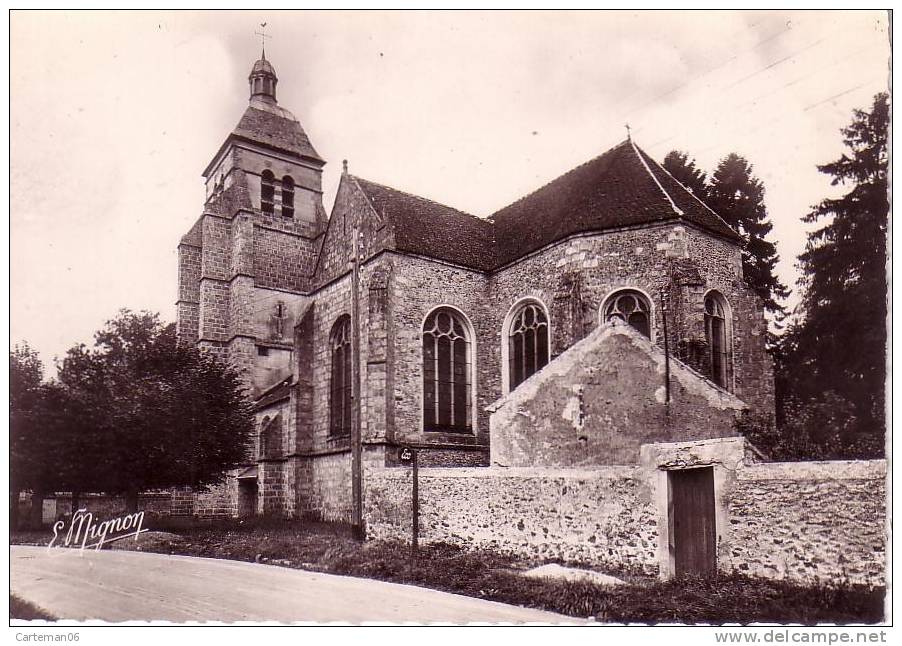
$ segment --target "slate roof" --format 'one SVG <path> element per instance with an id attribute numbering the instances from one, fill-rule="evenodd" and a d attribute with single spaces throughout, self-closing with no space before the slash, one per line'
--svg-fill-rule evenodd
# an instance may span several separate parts
<path id="1" fill-rule="evenodd" d="M 415 253 L 485 271 L 498 268 L 546 245 L 574 234 L 669 221 L 683 220 L 738 242 L 742 239 L 731 227 L 668 174 L 661 166 L 631 142 L 627 140 L 484 219 L 432 201 L 357 177 L 353 177 L 376 211 L 393 226 L 397 250 Z"/>
<path id="2" fill-rule="evenodd" d="M 424 198 L 357 177 L 351 176 L 366 196 L 375 211 L 393 227 L 396 249 L 426 256 L 486 271 L 490 270 L 494 264 L 493 225 L 486 220 Z"/>
<path id="3" fill-rule="evenodd" d="M 280 150 L 317 161 L 324 162 L 313 147 L 307 135 L 298 121 L 289 113 L 275 106 L 271 109 L 264 109 L 268 106 L 256 106 L 252 104 L 245 111 L 231 135 L 271 146 Z"/>

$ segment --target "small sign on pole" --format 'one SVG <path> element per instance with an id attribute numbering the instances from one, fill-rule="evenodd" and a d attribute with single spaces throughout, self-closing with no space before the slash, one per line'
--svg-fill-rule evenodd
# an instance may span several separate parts
<path id="1" fill-rule="evenodd" d="M 411 546 L 412 554 L 415 558 L 418 549 L 419 517 L 418 482 L 418 474 L 417 451 L 408 447 L 402 447 L 399 454 L 399 458 L 402 464 L 412 464 L 412 537 Z"/>

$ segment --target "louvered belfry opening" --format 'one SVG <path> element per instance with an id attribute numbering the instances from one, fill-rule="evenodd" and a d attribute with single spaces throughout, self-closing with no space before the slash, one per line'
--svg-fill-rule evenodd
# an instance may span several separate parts
<path id="1" fill-rule="evenodd" d="M 537 372 L 549 362 L 549 335 L 548 320 L 544 310 L 541 306 L 535 303 L 527 303 L 519 308 L 511 323 L 508 339 L 508 354 L 510 385 L 511 390 Z"/>
<path id="2" fill-rule="evenodd" d="M 294 179 L 290 176 L 286 175 L 282 179 L 281 197 L 282 213 L 283 216 L 289 218 L 293 218 L 294 214 Z"/>
<path id="3" fill-rule="evenodd" d="M 261 175 L 261 211 L 265 214 L 272 215 L 274 211 L 274 199 L 275 193 L 274 180 L 274 176 L 272 172 L 268 170 L 264 170 Z"/>
<path id="4" fill-rule="evenodd" d="M 352 363 L 350 317 L 346 315 L 340 317 L 333 327 L 330 337 L 331 361 L 330 390 L 330 435 L 335 436 L 349 435 L 351 431 L 352 392 L 351 385 L 351 369 Z"/>
<path id="5" fill-rule="evenodd" d="M 728 387 L 729 349 L 725 311 L 721 295 L 711 292 L 705 299 L 705 331 L 708 348 L 710 378 L 724 389 Z"/>
<path id="6" fill-rule="evenodd" d="M 647 337 L 651 338 L 650 311 L 650 304 L 644 295 L 634 290 L 623 290 L 615 294 L 609 299 L 604 311 L 604 321 L 608 322 L 617 319 L 628 324 Z"/>
<path id="7" fill-rule="evenodd" d="M 442 308 L 431 313 L 424 323 L 423 334 L 423 393 L 424 431 L 472 432 L 471 390 L 472 372 L 469 334 L 462 316 L 449 308 Z"/>

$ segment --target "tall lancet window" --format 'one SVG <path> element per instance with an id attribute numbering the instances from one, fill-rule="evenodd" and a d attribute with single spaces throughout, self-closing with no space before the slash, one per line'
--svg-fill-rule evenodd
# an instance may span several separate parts
<path id="1" fill-rule="evenodd" d="M 508 334 L 508 361 L 510 390 L 512 390 L 547 364 L 549 360 L 549 333 L 548 318 L 542 306 L 534 302 L 527 302 L 519 307 L 512 318 Z"/>
<path id="2" fill-rule="evenodd" d="M 725 301 L 718 292 L 710 292 L 705 299 L 705 313 L 704 318 L 706 339 L 708 347 L 709 373 L 712 380 L 723 388 L 727 388 L 729 381 L 729 369 L 730 365 L 729 352 L 730 345 L 729 341 Z"/>
<path id="3" fill-rule="evenodd" d="M 272 172 L 268 170 L 264 170 L 261 175 L 261 211 L 265 214 L 272 215 L 274 211 L 274 197 L 275 193 L 274 182 L 274 176 Z"/>
<path id="4" fill-rule="evenodd" d="M 424 324 L 422 339 L 423 345 L 423 410 L 425 431 L 472 432 L 472 377 L 470 332 L 463 316 L 451 308 L 440 308 L 430 313 Z"/>
<path id="5" fill-rule="evenodd" d="M 281 198 L 282 206 L 282 215 L 285 217 L 292 218 L 294 214 L 294 189 L 295 185 L 292 177 L 287 175 L 282 178 Z"/>
<path id="6" fill-rule="evenodd" d="M 628 324 L 647 337 L 651 338 L 650 310 L 650 304 L 644 295 L 634 290 L 624 290 L 615 293 L 608 300 L 604 308 L 604 322 L 609 322 L 616 319 Z"/>
<path id="7" fill-rule="evenodd" d="M 349 435 L 351 431 L 352 392 L 351 383 L 351 369 L 352 365 L 351 348 L 351 321 L 349 315 L 344 315 L 335 322 L 330 335 L 331 364 L 330 387 L 330 435 L 335 436 Z"/>

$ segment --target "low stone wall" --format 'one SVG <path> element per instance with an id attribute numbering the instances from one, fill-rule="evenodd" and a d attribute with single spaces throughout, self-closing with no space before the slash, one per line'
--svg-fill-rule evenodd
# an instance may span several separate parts
<path id="1" fill-rule="evenodd" d="M 510 554 L 533 561 L 572 561 L 608 570 L 667 575 L 672 572 L 672 545 L 667 472 L 675 468 L 714 465 L 718 570 L 805 583 L 856 583 L 885 586 L 886 493 L 885 489 L 886 461 L 773 463 L 757 463 L 742 456 L 742 441 L 731 440 L 719 448 L 714 440 L 674 453 L 676 445 L 648 445 L 665 449 L 649 451 L 649 455 L 686 457 L 690 453 L 705 459 L 697 465 L 679 460 L 633 467 L 606 466 L 589 469 L 531 468 L 426 468 L 420 470 L 420 541 L 424 544 L 441 542 Z M 366 474 L 365 513 L 369 539 L 410 541 L 412 517 L 412 471 L 408 467 L 373 469 Z"/>
<path id="2" fill-rule="evenodd" d="M 592 470 L 491 467 L 487 468 L 426 468 L 419 471 L 420 541 L 425 544 L 443 542 L 541 560 L 567 560 L 616 569 L 652 573 L 657 571 L 655 556 L 657 533 L 652 494 L 638 467 L 600 467 Z M 412 520 L 411 507 L 412 471 L 404 467 L 373 470 L 367 474 L 365 500 L 368 538 L 410 541 Z"/>
<path id="3" fill-rule="evenodd" d="M 721 567 L 760 576 L 791 579 L 811 582 L 824 581 L 878 584 L 885 584 L 886 504 L 886 462 L 882 460 L 792 463 L 765 463 L 751 465 L 737 471 L 728 495 L 729 543 L 718 555 Z"/>

